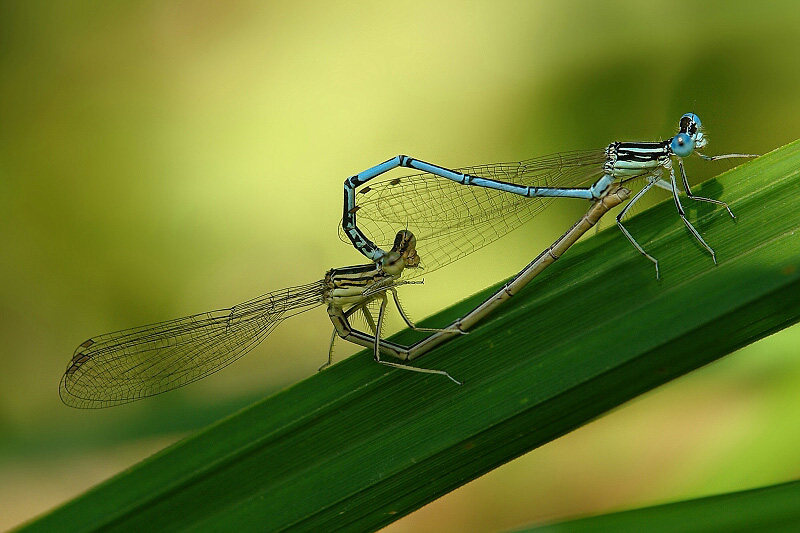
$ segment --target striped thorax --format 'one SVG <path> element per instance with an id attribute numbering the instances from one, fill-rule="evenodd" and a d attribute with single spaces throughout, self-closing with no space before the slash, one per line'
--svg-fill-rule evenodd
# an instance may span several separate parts
<path id="1" fill-rule="evenodd" d="M 386 253 L 379 262 L 368 264 L 332 269 L 327 272 L 324 279 L 326 289 L 324 295 L 325 301 L 337 307 L 343 307 L 359 304 L 369 300 L 377 294 L 395 286 L 405 268 L 415 268 L 419 266 L 420 259 L 416 251 L 416 239 L 410 231 L 403 230 L 397 233 L 394 244 L 390 252 Z"/>
<path id="2" fill-rule="evenodd" d="M 613 142 L 606 149 L 606 161 L 603 168 L 605 174 L 613 176 L 622 182 L 647 174 L 660 167 L 667 167 L 670 163 L 671 152 L 670 147 L 671 141 L 662 141 L 658 142 Z"/>

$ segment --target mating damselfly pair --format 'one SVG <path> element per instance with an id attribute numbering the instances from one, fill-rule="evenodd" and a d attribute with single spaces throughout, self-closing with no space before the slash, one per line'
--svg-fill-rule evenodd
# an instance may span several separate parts
<path id="1" fill-rule="evenodd" d="M 334 328 L 327 366 L 331 362 L 332 346 L 336 336 L 372 349 L 376 362 L 397 368 L 444 375 L 457 382 L 447 372 L 416 367 L 407 364 L 453 336 L 460 335 L 527 284 L 568 249 L 609 210 L 631 198 L 617 216 L 617 224 L 636 249 L 654 263 L 658 277 L 658 264 L 621 223 L 626 213 L 651 187 L 662 187 L 672 193 L 679 216 L 694 237 L 707 249 L 716 263 L 714 251 L 687 219 L 679 198 L 673 158 L 677 160 L 683 187 L 689 199 L 722 205 L 733 218 L 732 212 L 723 201 L 692 195 L 681 159 L 695 153 L 706 160 L 754 156 L 747 154 L 708 156 L 699 152 L 708 144 L 698 117 L 690 112 L 680 118 L 678 133 L 669 140 L 656 142 L 614 142 L 603 150 L 562 153 L 518 162 L 475 166 L 452 170 L 405 156 L 398 156 L 346 179 L 341 232 L 371 263 L 329 270 L 323 280 L 270 293 L 229 308 L 93 337 L 80 345 L 74 353 L 61 382 L 60 393 L 63 402 L 74 407 L 93 408 L 118 405 L 177 388 L 216 372 L 254 348 L 285 318 L 325 304 Z M 554 198 L 588 199 L 593 204 L 578 222 L 496 293 L 466 315 L 441 329 L 416 328 L 400 306 L 396 289 L 422 274 L 443 266 L 474 251 L 533 217 Z M 408 327 L 432 334 L 409 347 L 381 339 L 389 293 Z M 375 179 L 396 167 L 412 168 L 422 173 L 381 181 Z M 364 316 L 369 332 L 357 330 L 349 321 L 357 312 Z M 645 183 L 632 198 L 628 186 L 636 179 Z M 380 355 L 389 355 L 405 363 L 385 361 Z"/>

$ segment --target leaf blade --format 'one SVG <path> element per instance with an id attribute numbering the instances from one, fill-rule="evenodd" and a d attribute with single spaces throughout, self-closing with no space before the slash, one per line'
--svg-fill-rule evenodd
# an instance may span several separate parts
<path id="1" fill-rule="evenodd" d="M 438 376 L 423 376 L 375 365 L 364 351 L 171 447 L 30 524 L 30 531 L 69 526 L 70 531 L 132 531 L 157 523 L 166 530 L 182 528 L 260 530 L 376 529 L 506 462 L 581 425 L 637 395 L 800 320 L 800 198 L 800 142 L 796 142 L 697 187 L 696 194 L 727 200 L 739 218 L 733 223 L 723 210 L 701 205 L 690 211 L 698 229 L 716 250 L 721 264 L 716 268 L 702 249 L 692 245 L 671 204 L 661 204 L 631 220 L 627 227 L 661 260 L 663 279 L 655 282 L 651 265 L 634 252 L 617 230 L 605 231 L 577 245 L 543 275 L 469 334 L 444 344 L 415 363 L 421 366 L 445 369 L 466 384 L 459 388 Z M 423 325 L 441 325 L 479 303 L 489 289 L 427 320 Z M 403 331 L 398 338 L 407 342 L 417 334 Z"/>

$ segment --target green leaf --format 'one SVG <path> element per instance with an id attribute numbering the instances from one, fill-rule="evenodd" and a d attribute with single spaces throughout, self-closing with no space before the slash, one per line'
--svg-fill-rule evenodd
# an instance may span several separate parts
<path id="1" fill-rule="evenodd" d="M 614 227 L 578 244 L 534 282 L 469 334 L 447 342 L 414 364 L 446 370 L 465 384 L 457 387 L 447 379 L 383 367 L 364 351 L 167 449 L 30 524 L 29 530 L 103 531 L 142 531 L 150 528 L 255 531 L 282 529 L 325 531 L 336 529 L 366 530 L 381 527 L 498 466 L 572 430 L 633 397 L 800 320 L 800 142 L 795 142 L 697 187 L 695 194 L 728 201 L 738 218 L 734 221 L 720 207 L 684 199 L 689 217 L 717 253 L 719 267 L 693 239 L 678 218 L 670 200 L 632 219 L 627 227 L 660 263 L 663 280 L 656 281 L 651 263 L 640 256 Z M 434 316 L 427 324 L 440 326 L 479 303 L 491 289 Z M 407 341 L 416 333 L 402 332 L 398 337 Z"/>
<path id="2" fill-rule="evenodd" d="M 767 531 L 774 533 L 785 531 L 796 532 L 800 521 L 800 480 L 792 482 L 749 490 L 684 501 L 591 517 L 518 531 L 534 532 L 541 531 L 564 533 L 591 532 L 601 531 L 630 532 L 643 531 L 665 533 L 669 532 L 704 531 L 744 532 Z"/>

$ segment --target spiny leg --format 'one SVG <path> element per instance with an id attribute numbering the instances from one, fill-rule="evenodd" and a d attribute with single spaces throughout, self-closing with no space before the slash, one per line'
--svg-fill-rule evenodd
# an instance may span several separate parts
<path id="1" fill-rule="evenodd" d="M 328 361 L 319 367 L 318 371 L 321 371 L 326 368 L 332 364 L 334 344 L 337 337 L 337 332 L 335 327 L 332 333 L 329 349 Z"/>
<path id="2" fill-rule="evenodd" d="M 345 317 L 349 322 L 350 317 L 359 311 L 361 311 L 364 319 L 367 325 L 370 329 L 374 336 L 377 327 L 375 323 L 374 319 L 368 308 L 368 304 L 371 300 L 353 306 L 343 313 Z"/>
<path id="3" fill-rule="evenodd" d="M 685 215 L 682 205 L 680 202 L 679 198 L 674 169 L 670 165 L 670 181 L 672 189 L 673 197 L 679 216 L 686 226 L 694 236 L 707 250 L 711 254 L 714 264 L 717 264 L 715 253 L 713 249 L 706 243 L 700 234 L 688 220 Z"/>
<path id="4" fill-rule="evenodd" d="M 343 312 L 343 314 L 346 320 L 353 314 L 359 310 L 363 310 L 364 316 L 367 323 L 374 333 L 375 329 L 375 325 L 371 315 L 368 312 L 364 303 L 357 305 L 348 310 Z M 329 366 L 333 364 L 333 353 L 335 341 L 338 336 L 337 330 L 334 326 L 329 347 L 328 361 L 319 367 L 318 371 L 321 371 Z"/>
<path id="5" fill-rule="evenodd" d="M 623 208 L 616 218 L 617 224 L 620 229 L 626 237 L 637 250 L 655 265 L 656 273 L 656 279 L 659 279 L 659 272 L 658 261 L 644 250 L 625 227 L 622 223 L 622 219 L 628 211 L 651 187 L 657 183 L 657 178 L 650 178 L 648 182 Z"/>
<path id="6" fill-rule="evenodd" d="M 379 362 L 381 362 L 380 357 L 380 340 L 387 301 L 385 293 L 380 293 L 375 297 L 381 301 L 379 309 L 378 320 L 374 337 L 374 359 Z"/>
<path id="7" fill-rule="evenodd" d="M 756 154 L 741 154 L 737 153 L 731 154 L 724 154 L 712 156 L 705 155 L 699 152 L 695 152 L 698 156 L 707 161 L 713 161 L 722 159 L 735 158 L 753 158 L 760 156 Z"/>
<path id="8" fill-rule="evenodd" d="M 421 328 L 416 326 L 408 317 L 399 301 L 399 298 L 395 287 L 388 288 L 392 293 L 395 304 L 401 316 L 406 324 L 412 329 L 416 331 L 429 332 L 450 332 L 462 334 L 466 334 L 469 333 L 456 327 L 448 328 Z"/>
<path id="9" fill-rule="evenodd" d="M 458 381 L 445 371 L 414 367 L 409 365 L 384 361 L 380 359 L 380 333 L 382 329 L 383 321 L 388 300 L 384 292 L 377 296 L 381 301 L 378 318 L 377 329 L 375 336 L 375 341 L 374 358 L 376 362 L 392 367 L 402 369 L 423 373 L 436 374 L 445 376 L 460 386 L 461 382 Z"/>
<path id="10" fill-rule="evenodd" d="M 735 216 L 732 212 L 727 203 L 714 199 L 703 197 L 696 196 L 692 194 L 685 171 L 684 166 L 682 160 L 678 159 L 679 165 L 682 181 L 687 197 L 697 201 L 702 201 L 719 205 L 724 206 L 732 218 L 735 218 Z"/>

